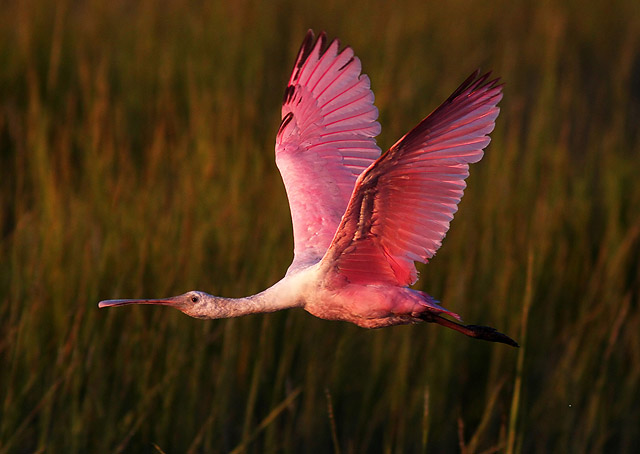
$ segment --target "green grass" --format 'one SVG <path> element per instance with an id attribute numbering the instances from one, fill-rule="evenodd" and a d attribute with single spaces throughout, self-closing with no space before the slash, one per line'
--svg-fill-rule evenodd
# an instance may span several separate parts
<path id="1" fill-rule="evenodd" d="M 634 0 L 607 2 L 463 1 L 337 2 L 84 1 L 3 1 L 0 24 L 0 453 L 35 452 L 297 453 L 301 452 L 632 453 L 640 442 L 640 60 L 640 4 Z M 288 203 L 272 155 L 281 97 L 298 45 L 310 26 L 353 46 L 371 79 L 384 131 L 378 141 L 385 149 L 440 103 L 476 66 L 491 69 L 506 82 L 501 113 L 484 161 L 472 167 L 465 196 L 441 251 L 423 271 L 418 285 L 472 323 L 492 325 L 520 341 L 521 350 L 472 340 L 433 324 L 372 331 L 317 319 L 300 310 L 221 321 L 198 321 L 168 309 L 141 307 L 98 311 L 96 303 L 105 298 L 173 295 L 195 288 L 227 296 L 251 295 L 282 277 L 293 255 Z"/>

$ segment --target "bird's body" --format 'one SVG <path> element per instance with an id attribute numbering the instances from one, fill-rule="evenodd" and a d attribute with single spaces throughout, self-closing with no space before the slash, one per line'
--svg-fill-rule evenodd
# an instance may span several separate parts
<path id="1" fill-rule="evenodd" d="M 418 279 L 414 261 L 426 263 L 440 247 L 464 190 L 469 164 L 480 160 L 499 111 L 497 104 L 502 97 L 500 85 L 475 72 L 436 110 L 382 155 L 375 141 L 380 129 L 368 77 L 361 73 L 360 62 L 349 47 L 340 51 L 337 39 L 327 46 L 324 32 L 315 43 L 310 30 L 296 60 L 283 100 L 282 119 L 276 138 L 276 162 L 284 181 L 291 210 L 294 234 L 294 259 L 284 278 L 261 293 L 244 298 L 223 298 L 196 291 L 160 300 L 109 300 L 100 302 L 100 307 L 137 303 L 170 305 L 196 318 L 223 318 L 301 307 L 319 318 L 352 322 L 364 328 L 374 328 L 425 321 L 438 323 L 473 337 L 516 345 L 510 338 L 488 327 L 459 324 L 441 316 L 445 315 L 461 320 L 458 315 L 445 309 L 426 293 L 408 287 Z"/>
<path id="2" fill-rule="evenodd" d="M 334 279 L 327 279 L 329 274 L 318 263 L 302 270 L 289 274 L 271 287 L 258 294 L 243 298 L 232 298 L 210 297 L 202 293 L 198 295 L 199 302 L 183 310 L 189 315 L 198 318 L 224 318 L 244 315 L 252 313 L 262 313 L 297 307 L 301 307 L 313 315 L 322 319 L 348 321 L 365 328 L 377 328 L 394 325 L 421 322 L 420 315 L 426 311 L 447 314 L 459 319 L 458 315 L 448 311 L 438 305 L 434 300 L 424 293 L 410 288 L 379 284 L 354 284 Z"/>

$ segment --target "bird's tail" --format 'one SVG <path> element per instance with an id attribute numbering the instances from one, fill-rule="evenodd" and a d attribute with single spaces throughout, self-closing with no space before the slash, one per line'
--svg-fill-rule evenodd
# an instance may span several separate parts
<path id="1" fill-rule="evenodd" d="M 429 295 L 421 291 L 417 291 L 423 300 L 422 304 L 428 308 L 424 312 L 414 315 L 418 318 L 427 322 L 436 323 L 471 337 L 483 340 L 502 343 L 515 347 L 519 347 L 518 343 L 506 335 L 491 327 L 478 325 L 464 325 L 442 317 L 442 315 L 447 315 L 452 317 L 459 321 L 462 321 L 461 317 L 457 314 L 447 310 L 440 306 L 437 301 Z"/>
<path id="2" fill-rule="evenodd" d="M 426 308 L 424 312 L 425 316 L 429 316 L 426 314 L 436 314 L 447 315 L 459 321 L 462 321 L 462 319 L 458 314 L 448 310 L 441 306 L 437 300 L 428 294 L 424 292 L 417 290 L 411 289 L 420 296 L 420 304 Z M 424 318 L 420 315 L 416 315 L 420 318 Z"/>

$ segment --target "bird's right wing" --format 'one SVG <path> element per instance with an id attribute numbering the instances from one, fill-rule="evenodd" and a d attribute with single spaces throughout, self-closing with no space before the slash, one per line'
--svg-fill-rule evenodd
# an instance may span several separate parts
<path id="1" fill-rule="evenodd" d="M 282 121 L 276 138 L 276 162 L 284 182 L 289 201 L 293 224 L 295 257 L 290 270 L 316 263 L 324 256 L 346 209 L 357 178 L 381 154 L 374 137 L 381 131 L 377 120 L 378 115 L 368 77 L 361 73 L 360 61 L 349 46 L 340 51 L 337 39 L 326 46 L 326 36 L 323 32 L 314 43 L 313 33 L 309 31 L 299 52 L 285 93 L 282 110 Z"/>
<path id="2" fill-rule="evenodd" d="M 501 87 L 496 80 L 487 82 L 489 74 L 479 77 L 477 72 L 471 76 L 439 107 L 385 153 L 359 177 L 348 207 L 329 249 L 322 260 L 322 266 L 329 267 L 333 277 L 361 284 L 375 284 L 410 285 L 418 279 L 414 261 L 426 263 L 440 246 L 463 194 L 469 164 L 479 161 L 483 155 L 483 149 L 491 142 L 488 134 L 492 131 L 499 112 L 497 104 L 502 97 Z"/>

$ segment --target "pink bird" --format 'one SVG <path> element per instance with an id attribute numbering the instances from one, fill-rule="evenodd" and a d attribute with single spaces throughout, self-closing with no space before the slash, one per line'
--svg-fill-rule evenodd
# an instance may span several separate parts
<path id="1" fill-rule="evenodd" d="M 153 304 L 173 307 L 192 317 L 207 319 L 218 319 L 299 307 L 322 319 L 348 321 L 365 328 L 376 328 L 427 321 L 439 324 L 475 338 L 518 346 L 512 339 L 490 327 L 461 324 L 443 316 L 461 321 L 460 316 L 440 306 L 436 300 L 424 292 L 410 288 L 419 278 L 414 262 L 427 263 L 440 246 L 463 194 L 469 164 L 480 161 L 499 112 L 498 103 L 502 99 L 501 85 L 476 71 L 460 85 L 446 101 L 383 154 L 374 139 L 381 131 L 369 78 L 361 72 L 361 63 L 349 46 L 341 50 L 338 39 L 328 44 L 325 32 L 315 41 L 311 29 L 304 39 L 284 94 L 281 123 L 277 133 L 275 150 L 276 162 L 284 182 L 292 216 L 294 239 L 294 259 L 283 279 L 260 293 L 243 298 L 224 298 L 197 291 L 162 299 L 123 299 L 100 301 L 99 308 L 132 304 Z"/>

